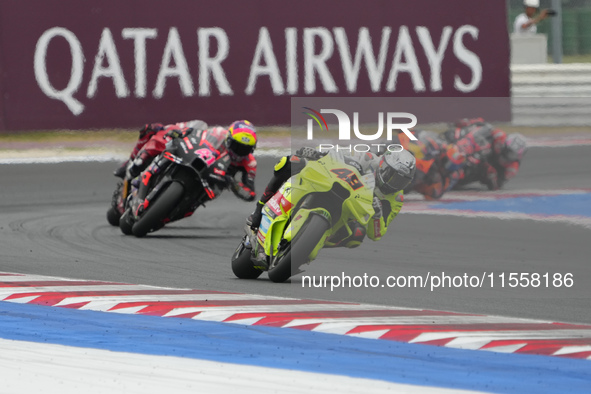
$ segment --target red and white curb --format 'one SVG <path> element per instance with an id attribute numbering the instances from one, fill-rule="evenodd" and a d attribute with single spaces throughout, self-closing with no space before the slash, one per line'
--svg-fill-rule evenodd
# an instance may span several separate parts
<path id="1" fill-rule="evenodd" d="M 43 276 L 4 273 L 0 273 L 0 301 L 106 312 L 182 318 L 257 326 L 269 326 L 384 340 L 433 345 L 454 348 L 492 351 L 496 352 L 547 355 L 591 360 L 591 325 L 572 324 L 525 319 L 373 305 L 245 294 L 203 290 L 178 289 L 110 282 L 78 280 Z"/>

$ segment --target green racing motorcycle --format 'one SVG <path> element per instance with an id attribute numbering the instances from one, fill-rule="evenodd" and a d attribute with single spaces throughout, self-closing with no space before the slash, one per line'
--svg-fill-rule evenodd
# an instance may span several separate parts
<path id="1" fill-rule="evenodd" d="M 324 246 L 334 246 L 331 237 L 336 234 L 353 234 L 347 222 L 356 221 L 365 227 L 374 214 L 372 205 L 375 180 L 373 173 L 363 174 L 360 164 L 331 150 L 330 153 L 316 161 L 309 160 L 300 172 L 292 176 L 265 205 L 262 211 L 263 216 L 258 230 L 254 231 L 247 225 L 245 229 L 246 233 L 232 257 L 232 270 L 237 277 L 243 279 L 257 279 L 263 272 L 268 271 L 269 279 L 274 282 L 284 282 L 292 276 L 302 272 L 301 267 L 313 261 Z"/>

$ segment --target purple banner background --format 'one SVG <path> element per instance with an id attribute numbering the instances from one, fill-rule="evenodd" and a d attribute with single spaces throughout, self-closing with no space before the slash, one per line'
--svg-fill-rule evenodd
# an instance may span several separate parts
<path id="1" fill-rule="evenodd" d="M 508 39 L 505 2 L 501 0 L 486 2 L 467 0 L 375 0 L 371 1 L 329 0 L 318 1 L 228 0 L 221 2 L 186 0 L 105 0 L 98 2 L 71 0 L 5 0 L 0 3 L 0 130 L 127 128 L 154 121 L 169 122 L 200 118 L 212 123 L 225 124 L 237 118 L 246 118 L 258 125 L 290 124 L 290 98 L 294 96 L 345 97 L 508 97 L 510 93 Z M 351 76 L 346 83 L 346 64 L 355 59 L 360 28 L 366 28 L 378 72 L 368 76 L 368 64 L 362 60 L 355 87 Z M 268 74 L 259 74 L 251 91 L 247 91 L 258 46 L 260 71 L 276 70 L 273 82 Z M 227 54 L 219 64 L 223 73 L 214 74 L 215 68 L 204 68 L 206 61 L 220 52 L 227 37 Z M 61 99 L 49 98 L 48 90 L 64 90 L 70 83 L 74 105 L 69 106 Z M 146 57 L 145 69 L 135 64 L 143 50 Z M 54 36 L 43 44 L 41 37 L 54 31 Z M 211 45 L 207 54 L 198 39 Z M 161 82 L 161 98 L 157 85 L 159 78 Z"/>

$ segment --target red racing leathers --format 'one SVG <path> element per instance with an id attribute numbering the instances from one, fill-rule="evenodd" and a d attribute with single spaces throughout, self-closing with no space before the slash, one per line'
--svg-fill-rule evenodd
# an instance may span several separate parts
<path id="1" fill-rule="evenodd" d="M 489 190 L 496 190 L 502 187 L 506 182 L 517 174 L 520 164 L 520 160 L 508 160 L 504 154 L 506 147 L 507 134 L 503 131 L 486 122 L 480 118 L 460 121 L 462 126 L 460 133 L 461 137 L 454 143 L 460 158 L 461 164 L 460 168 L 450 174 L 452 181 L 451 186 L 468 184 L 474 182 L 480 182 L 486 185 Z"/>
<path id="2" fill-rule="evenodd" d="M 442 172 L 441 160 L 442 154 L 447 148 L 445 141 L 435 132 L 423 130 L 413 130 L 412 133 L 418 140 L 412 141 L 405 135 L 401 133 L 398 137 L 401 145 L 415 156 L 417 170 L 414 178 L 410 185 L 407 187 L 407 191 L 414 190 L 423 195 L 428 200 L 439 199 L 447 189 L 450 181 Z"/>
<path id="3" fill-rule="evenodd" d="M 507 134 L 503 131 L 486 122 L 481 117 L 472 119 L 463 119 L 456 122 L 455 127 L 439 135 L 432 132 L 418 130 L 413 132 L 419 140 L 415 142 L 400 137 L 400 143 L 414 154 L 417 159 L 417 174 L 410 188 L 424 195 L 427 200 L 439 199 L 443 194 L 457 186 L 461 186 L 474 182 L 480 182 L 484 184 L 491 190 L 497 190 L 517 174 L 520 164 L 520 160 L 510 160 L 505 156 L 506 148 Z"/>
<path id="4" fill-rule="evenodd" d="M 138 140 L 131 153 L 130 157 L 116 173 L 119 176 L 126 174 L 128 178 L 134 178 L 147 168 L 154 158 L 164 150 L 167 142 L 171 139 L 178 136 L 187 128 L 202 129 L 206 129 L 207 125 L 204 121 L 197 120 L 186 122 L 181 122 L 174 124 L 164 125 L 161 123 L 156 123 L 146 124 L 139 132 Z"/>

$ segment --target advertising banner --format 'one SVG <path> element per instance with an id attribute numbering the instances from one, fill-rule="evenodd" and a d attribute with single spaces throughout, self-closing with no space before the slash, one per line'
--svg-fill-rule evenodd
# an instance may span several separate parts
<path id="1" fill-rule="evenodd" d="M 246 118 L 258 125 L 290 124 L 290 97 L 508 97 L 510 92 L 509 57 L 505 2 L 491 2 L 414 0 L 412 8 L 403 0 L 378 0 L 367 2 L 348 0 L 281 2 L 267 0 L 214 2 L 181 0 L 162 1 L 146 0 L 83 2 L 72 0 L 51 1 L 31 0 L 26 2 L 4 1 L 0 4 L 1 32 L 0 45 L 2 104 L 0 127 L 9 130 L 133 127 L 152 121 L 170 122 L 199 118 L 224 124 L 236 118 Z"/>

